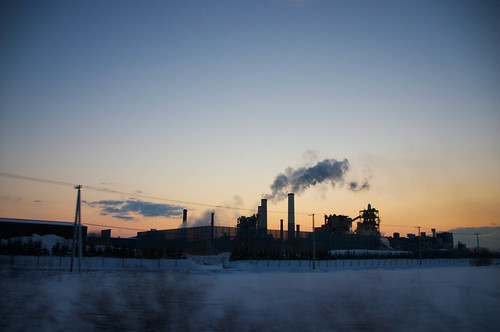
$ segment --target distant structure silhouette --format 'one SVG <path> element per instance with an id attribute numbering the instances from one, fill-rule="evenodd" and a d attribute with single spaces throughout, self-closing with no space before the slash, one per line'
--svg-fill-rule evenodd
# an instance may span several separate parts
<path id="1" fill-rule="evenodd" d="M 324 216 L 324 224 L 314 228 L 314 232 L 303 231 L 300 226 L 295 224 L 294 193 L 288 193 L 288 230 L 283 229 L 283 219 L 280 219 L 280 230 L 268 230 L 267 199 L 262 199 L 256 213 L 249 216 L 241 216 L 236 219 L 236 227 L 216 226 L 214 211 L 207 215 L 206 226 L 187 227 L 187 209 L 184 209 L 182 226 L 177 229 L 139 231 L 135 238 L 112 238 L 110 230 L 103 230 L 100 237 L 86 237 L 87 227 L 82 225 L 83 242 L 90 246 L 115 246 L 137 251 L 148 257 L 164 257 L 182 253 L 201 254 L 212 254 L 231 251 L 234 257 L 242 259 L 249 258 L 302 258 L 313 257 L 314 251 L 319 259 L 332 250 L 392 250 L 418 253 L 421 249 L 423 253 L 453 249 L 453 233 L 433 231 L 431 238 L 423 232 L 417 236 L 410 234 L 405 238 L 394 232 L 393 237 L 381 237 L 379 211 L 369 204 L 367 208 L 359 211 L 359 215 L 353 218 L 344 215 L 330 214 Z M 44 234 L 58 234 L 70 239 L 74 228 L 71 223 L 61 223 L 7 219 L 0 219 L 0 234 L 2 238 L 17 236 L 29 236 L 33 233 Z M 357 228 L 352 232 L 352 223 L 357 221 Z"/>

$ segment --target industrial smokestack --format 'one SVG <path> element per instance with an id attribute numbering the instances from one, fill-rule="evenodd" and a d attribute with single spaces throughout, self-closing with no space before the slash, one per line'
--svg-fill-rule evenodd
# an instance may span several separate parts
<path id="1" fill-rule="evenodd" d="M 257 219 L 257 226 L 258 228 L 260 224 L 262 219 L 262 210 L 261 206 L 258 206 Z"/>
<path id="2" fill-rule="evenodd" d="M 295 221 L 294 210 L 294 194 L 289 192 L 288 197 L 288 239 L 289 241 L 293 240 L 294 236 Z"/>
<path id="3" fill-rule="evenodd" d="M 300 225 L 296 225 L 296 234 L 298 240 L 300 237 Z"/>
<path id="4" fill-rule="evenodd" d="M 212 212 L 211 215 L 211 239 L 215 238 L 214 237 L 214 212 Z"/>
<path id="5" fill-rule="evenodd" d="M 267 232 L 267 199 L 261 199 L 261 216 L 259 222 L 259 229 L 263 231 L 263 232 Z"/>
<path id="6" fill-rule="evenodd" d="M 284 239 L 283 223 L 283 219 L 280 219 L 280 238 L 282 244 Z"/>
<path id="7" fill-rule="evenodd" d="M 187 220 L 187 209 L 184 209 L 183 212 L 183 226 L 186 226 Z"/>

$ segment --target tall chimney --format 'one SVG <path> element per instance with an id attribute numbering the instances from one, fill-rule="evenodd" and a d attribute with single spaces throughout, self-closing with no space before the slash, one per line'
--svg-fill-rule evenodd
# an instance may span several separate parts
<path id="1" fill-rule="evenodd" d="M 280 240 L 282 244 L 284 240 L 283 222 L 283 219 L 280 219 Z"/>
<path id="2" fill-rule="evenodd" d="M 211 215 L 211 239 L 215 238 L 214 237 L 214 212 L 212 212 Z"/>
<path id="3" fill-rule="evenodd" d="M 186 226 L 187 220 L 187 209 L 184 209 L 183 212 L 183 226 Z"/>
<path id="4" fill-rule="evenodd" d="M 296 234 L 298 240 L 300 237 L 300 225 L 296 225 Z"/>
<path id="5" fill-rule="evenodd" d="M 267 199 L 261 199 L 261 217 L 259 221 L 259 229 L 263 232 L 267 232 Z"/>
<path id="6" fill-rule="evenodd" d="M 257 219 L 257 223 L 256 227 L 258 228 L 261 226 L 259 226 L 261 222 L 262 218 L 262 210 L 261 206 L 258 206 Z"/>
<path id="7" fill-rule="evenodd" d="M 294 239 L 295 217 L 294 212 L 294 194 L 289 192 L 288 197 L 288 240 L 291 241 Z"/>

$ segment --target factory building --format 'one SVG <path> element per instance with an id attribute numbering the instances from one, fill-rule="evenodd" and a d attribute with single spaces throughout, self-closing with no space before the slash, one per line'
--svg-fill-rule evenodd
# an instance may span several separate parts
<path id="1" fill-rule="evenodd" d="M 344 215 L 325 215 L 325 224 L 316 229 L 317 232 L 335 234 L 352 234 L 352 223 L 360 218 L 361 222 L 357 222 L 357 227 L 354 233 L 358 235 L 371 236 L 380 236 L 380 224 L 379 211 L 371 207 L 371 204 L 368 204 L 368 208 L 365 210 L 360 210 L 359 215 L 353 219 Z"/>
<path id="2" fill-rule="evenodd" d="M 335 214 L 331 215 L 325 215 L 325 224 L 315 230 L 318 232 L 324 233 L 339 234 L 351 234 L 352 225 L 353 219 L 343 215 L 338 215 Z"/>
<path id="3" fill-rule="evenodd" d="M 288 194 L 288 229 L 284 230 L 283 219 L 280 220 L 280 230 L 268 230 L 268 213 L 267 200 L 263 198 L 256 212 L 250 216 L 240 216 L 236 221 L 236 227 L 216 226 L 213 212 L 209 226 L 187 227 L 187 208 L 182 211 L 182 227 L 177 229 L 157 230 L 138 232 L 136 238 L 127 239 L 111 238 L 110 230 L 104 230 L 99 238 L 91 238 L 88 244 L 100 245 L 123 246 L 139 249 L 149 256 L 170 254 L 181 252 L 195 254 L 210 254 L 222 252 L 238 252 L 241 257 L 274 257 L 303 257 L 311 254 L 314 242 L 317 252 L 324 252 L 339 249 L 397 250 L 408 251 L 453 249 L 453 234 L 445 232 L 436 233 L 434 229 L 431 237 L 421 232 L 420 237 L 409 234 L 408 238 L 401 238 L 397 232 L 393 237 L 386 238 L 380 236 L 380 222 L 379 211 L 368 204 L 367 209 L 359 210 L 359 215 L 353 218 L 343 215 L 332 214 L 324 216 L 324 224 L 314 229 L 314 233 L 302 230 L 295 220 L 294 194 Z M 2 239 L 23 236 L 54 234 L 69 239 L 73 238 L 74 223 L 16 219 L 0 219 L 0 232 Z M 82 225 L 82 235 L 85 242 L 88 227 Z M 356 229 L 352 230 L 354 221 L 358 221 Z"/>
<path id="4" fill-rule="evenodd" d="M 262 199 L 256 213 L 250 216 L 242 216 L 237 219 L 236 227 L 229 227 L 215 226 L 212 213 L 212 222 L 210 226 L 195 227 L 166 230 L 153 230 L 146 232 L 139 232 L 137 236 L 138 243 L 141 249 L 180 250 L 190 253 L 228 251 L 243 251 L 251 255 L 273 252 L 298 254 L 311 251 L 314 237 L 312 232 L 301 231 L 300 226 L 295 224 L 294 194 L 290 193 L 288 197 L 288 230 L 283 230 L 283 218 L 280 222 L 280 230 L 271 230 L 267 228 L 267 199 Z M 360 211 L 360 215 L 354 219 L 341 215 L 325 215 L 325 224 L 315 229 L 316 233 L 316 246 L 319 251 L 326 251 L 336 249 L 365 249 L 376 250 L 384 247 L 380 239 L 378 210 L 372 208 L 368 204 L 368 209 Z M 352 233 L 352 222 L 359 219 L 362 221 L 358 223 L 357 232 Z M 183 213 L 183 225 L 187 213 Z"/>
<path id="5" fill-rule="evenodd" d="M 454 246 L 453 234 L 449 232 L 440 232 L 436 233 L 435 229 L 433 229 L 432 236 L 427 236 L 426 232 L 421 232 L 420 237 L 414 234 L 407 234 L 407 238 L 400 237 L 399 233 L 394 233 L 393 236 L 388 238 L 390 245 L 393 249 L 398 250 L 412 251 L 414 252 L 419 250 L 426 251 L 453 250 Z"/>
<path id="6" fill-rule="evenodd" d="M 361 219 L 361 221 L 357 223 L 357 227 L 354 233 L 360 235 L 373 236 L 380 236 L 380 224 L 379 211 L 376 209 L 371 207 L 371 204 L 368 204 L 368 208 L 365 210 L 361 210 L 359 216 L 355 219 Z"/>
<path id="7" fill-rule="evenodd" d="M 72 239 L 74 231 L 74 223 L 68 222 L 24 219 L 0 218 L 0 239 L 7 239 L 17 237 L 32 236 L 33 234 L 37 234 L 41 236 L 45 235 L 52 234 L 68 239 Z M 87 226 L 82 226 L 82 240 L 85 241 L 87 236 Z"/>

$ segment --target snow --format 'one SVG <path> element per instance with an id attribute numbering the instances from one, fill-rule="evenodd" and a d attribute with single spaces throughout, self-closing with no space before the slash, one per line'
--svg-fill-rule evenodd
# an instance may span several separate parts
<path id="1" fill-rule="evenodd" d="M 69 258 L 49 257 L 17 257 L 0 256 L 0 331 L 35 330 L 39 331 L 136 330 L 163 331 L 226 331 L 230 330 L 251 331 L 277 331 L 388 330 L 392 331 L 465 330 L 496 331 L 500 323 L 500 265 L 477 267 L 468 265 L 467 260 L 427 260 L 420 266 L 413 260 L 359 260 L 319 262 L 319 267 L 313 271 L 309 261 L 250 261 L 228 262 L 225 255 L 211 257 L 190 257 L 184 260 L 151 260 L 108 258 L 84 258 L 84 274 L 68 273 Z"/>
<path id="2" fill-rule="evenodd" d="M 187 259 L 197 264 L 210 265 L 215 265 L 224 264 L 229 261 L 231 255 L 227 252 L 228 253 L 223 253 L 218 255 L 208 256 L 204 256 L 186 255 Z"/>
<path id="3" fill-rule="evenodd" d="M 409 255 L 411 252 L 407 251 L 387 250 L 378 250 L 358 249 L 340 249 L 336 250 L 330 250 L 331 255 L 347 255 L 351 254 L 357 256 L 368 255 L 387 256 Z"/>
<path id="4" fill-rule="evenodd" d="M 30 242 L 28 241 L 36 242 L 40 242 L 43 248 L 47 249 L 50 252 L 54 246 L 58 243 L 62 246 L 62 245 L 71 246 L 72 241 L 56 235 L 50 234 L 41 236 L 37 234 L 33 234 L 32 236 L 17 237 L 13 237 L 8 240 L 6 239 L 1 240 L 3 244 L 7 244 L 9 240 L 14 242 L 19 240 L 22 244 Z"/>

